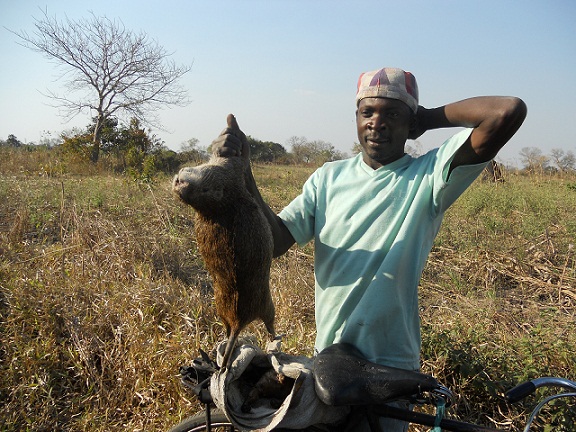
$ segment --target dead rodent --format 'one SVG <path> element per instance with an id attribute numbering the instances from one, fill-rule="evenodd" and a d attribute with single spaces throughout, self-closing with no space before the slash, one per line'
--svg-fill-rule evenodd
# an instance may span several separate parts
<path id="1" fill-rule="evenodd" d="M 274 325 L 275 309 L 271 297 L 269 285 L 270 269 L 273 252 L 273 239 L 269 223 L 255 200 L 245 187 L 243 160 L 239 157 L 224 157 L 213 156 L 208 163 L 196 167 L 184 168 L 173 179 L 173 189 L 182 201 L 192 206 L 196 210 L 195 223 L 195 233 L 201 255 L 213 280 L 216 311 L 225 326 L 228 339 L 221 368 L 226 369 L 230 366 L 232 352 L 239 334 L 248 324 L 257 319 L 261 319 L 273 339 L 275 335 Z"/>

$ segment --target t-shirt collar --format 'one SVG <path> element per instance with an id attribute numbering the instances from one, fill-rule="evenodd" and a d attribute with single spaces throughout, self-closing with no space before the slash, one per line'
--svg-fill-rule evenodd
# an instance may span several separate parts
<path id="1" fill-rule="evenodd" d="M 407 164 L 412 158 L 409 154 L 405 154 L 400 158 L 388 164 L 384 165 L 377 169 L 374 169 L 365 163 L 363 159 L 363 155 L 361 152 L 357 155 L 361 168 L 370 175 L 374 176 L 378 175 L 382 172 L 393 171 Z"/>

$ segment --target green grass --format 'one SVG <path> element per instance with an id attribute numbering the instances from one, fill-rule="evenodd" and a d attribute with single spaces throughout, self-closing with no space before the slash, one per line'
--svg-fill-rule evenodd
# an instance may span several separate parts
<path id="1" fill-rule="evenodd" d="M 101 172 L 47 174 L 19 154 L 15 163 L 0 162 L 0 266 L 0 424 L 3 431 L 69 430 L 74 431 L 164 430 L 199 407 L 178 381 L 178 368 L 197 356 L 198 348 L 210 349 L 225 336 L 212 304 L 211 281 L 196 250 L 190 209 L 172 197 L 168 176 L 147 185 Z M 575 179 L 509 176 L 504 184 L 478 182 L 450 209 L 424 272 L 421 290 L 421 314 L 423 329 L 423 371 L 432 373 L 462 396 L 450 415 L 490 424 L 521 420 L 534 399 L 519 407 L 506 406 L 499 394 L 517 381 L 541 375 L 559 375 L 575 379 L 576 349 L 576 268 L 573 244 L 576 238 L 576 202 Z M 314 338 L 313 256 L 310 248 L 293 250 L 272 263 L 271 286 L 277 309 L 277 329 L 287 335 L 282 345 L 286 352 L 311 355 Z M 297 195 L 312 169 L 308 167 L 254 166 L 254 171 L 266 200 L 278 211 Z M 263 324 L 255 323 L 245 331 L 263 343 L 267 339 Z M 567 423 L 567 417 L 550 414 Z"/>

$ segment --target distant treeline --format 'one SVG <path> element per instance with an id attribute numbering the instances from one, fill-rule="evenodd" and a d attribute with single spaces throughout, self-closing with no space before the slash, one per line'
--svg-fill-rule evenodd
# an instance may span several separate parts
<path id="1" fill-rule="evenodd" d="M 52 164 L 60 164 L 60 170 L 69 170 L 72 165 L 92 165 L 115 172 L 126 173 L 146 179 L 160 172 L 171 174 L 186 164 L 197 164 L 207 160 L 211 151 L 210 146 L 205 149 L 198 147 L 198 139 L 192 138 L 182 144 L 179 152 L 167 148 L 166 144 L 149 130 L 143 127 L 137 119 L 132 119 L 128 125 L 123 124 L 114 118 L 108 118 L 101 132 L 99 147 L 100 158 L 95 164 L 92 160 L 95 120 L 83 130 L 76 129 L 62 133 L 57 137 L 46 137 L 41 139 L 39 143 L 23 143 L 14 135 L 9 135 L 6 140 L 0 139 L 0 147 L 28 151 L 41 151 L 50 153 L 53 159 Z M 297 164 L 321 165 L 326 162 L 347 158 L 347 154 L 336 150 L 332 144 L 321 140 L 309 141 L 304 137 L 293 137 L 288 140 L 291 152 L 279 143 L 264 141 L 248 136 L 251 152 L 251 161 L 259 163 Z"/>
<path id="2" fill-rule="evenodd" d="M 171 174 L 186 164 L 198 164 L 207 160 L 211 152 L 210 146 L 201 149 L 196 138 L 192 138 L 181 144 L 179 151 L 170 150 L 162 140 L 141 125 L 134 117 L 127 126 L 114 118 L 107 118 L 100 135 L 99 151 L 101 159 L 96 164 L 102 168 L 146 178 L 160 172 Z M 267 163 L 321 166 L 327 162 L 348 158 L 348 154 L 337 150 L 331 143 L 320 140 L 309 141 L 304 137 L 293 136 L 285 143 L 291 148 L 290 152 L 281 144 L 270 141 L 263 141 L 247 135 L 251 153 L 251 160 L 256 163 Z M 93 142 L 95 119 L 83 130 L 75 130 L 63 132 L 57 137 L 44 137 L 37 143 L 23 143 L 14 135 L 9 135 L 6 140 L 0 139 L 0 147 L 31 151 L 44 149 L 53 152 L 61 163 L 70 164 L 93 163 Z M 576 156 L 572 151 L 555 148 L 546 156 L 541 149 L 534 147 L 523 147 L 519 154 L 523 166 L 520 171 L 532 174 L 572 173 L 576 172 Z M 419 150 L 407 145 L 406 151 L 414 156 L 418 156 Z M 361 152 L 360 144 L 354 143 L 351 150 L 352 155 Z M 514 167 L 502 167 L 509 171 L 519 171 Z"/>

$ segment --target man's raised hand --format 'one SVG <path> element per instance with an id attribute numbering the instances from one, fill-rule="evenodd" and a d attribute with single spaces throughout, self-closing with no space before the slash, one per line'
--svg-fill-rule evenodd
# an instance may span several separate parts
<path id="1" fill-rule="evenodd" d="M 250 151 L 246 136 L 241 130 L 234 115 L 230 113 L 227 117 L 227 126 L 217 138 L 213 141 L 212 145 L 213 153 L 222 157 L 241 157 L 247 161 L 249 161 L 250 155 Z"/>

